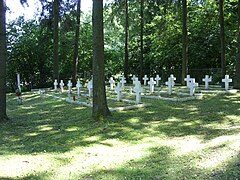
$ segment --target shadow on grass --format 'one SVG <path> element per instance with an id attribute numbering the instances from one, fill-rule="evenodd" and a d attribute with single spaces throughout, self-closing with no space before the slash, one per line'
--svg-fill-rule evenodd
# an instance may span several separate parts
<path id="1" fill-rule="evenodd" d="M 201 101 L 179 102 L 170 102 L 155 100 L 143 100 L 154 104 L 150 108 L 115 113 L 110 117 L 104 121 L 96 122 L 91 119 L 91 109 L 70 104 L 52 98 L 29 94 L 25 94 L 24 98 L 23 105 L 17 105 L 13 95 L 8 95 L 8 114 L 12 121 L 0 124 L 0 155 L 8 155 L 17 154 L 21 155 L 30 154 L 53 153 L 62 153 L 70 151 L 77 147 L 87 147 L 96 144 L 101 144 L 107 146 L 113 146 L 103 141 L 111 139 L 131 143 L 136 143 L 145 138 L 158 137 L 175 138 L 187 136 L 200 136 L 202 140 L 206 142 L 223 135 L 230 135 L 240 133 L 239 121 L 240 111 L 239 95 L 233 96 L 211 96 Z M 96 179 L 103 178 L 106 174 L 113 179 L 124 179 L 125 177 L 129 179 L 156 179 L 164 179 L 167 177 L 174 177 L 171 179 L 188 179 L 194 176 L 201 177 L 202 173 L 214 179 L 228 177 L 237 177 L 239 174 L 239 156 L 233 161 L 229 163 L 225 172 L 216 172 L 204 171 L 191 164 L 188 157 L 183 157 L 181 167 L 175 167 L 174 164 L 178 165 L 178 158 L 174 156 L 174 150 L 167 146 L 161 147 L 156 147 L 149 150 L 151 152 L 143 158 L 130 161 L 118 168 L 103 170 L 99 170 L 90 174 L 85 174 L 84 178 L 96 177 Z M 42 179 L 47 178 L 47 174 L 29 175 L 29 179 Z"/>
<path id="2" fill-rule="evenodd" d="M 221 128 L 214 125 L 222 123 L 233 126 L 240 121 L 227 120 L 226 116 L 235 116 L 239 118 L 240 112 L 237 98 L 233 97 L 233 101 L 227 96 L 216 96 L 200 101 L 193 101 L 181 103 L 179 102 L 166 102 L 155 100 L 151 100 L 153 107 L 131 111 L 116 113 L 106 121 L 96 122 L 91 119 L 91 111 L 89 108 L 81 107 L 50 98 L 45 97 L 41 97 L 37 95 L 25 94 L 23 105 L 16 105 L 13 95 L 8 96 L 8 113 L 12 121 L 1 125 L 0 128 L 1 135 L 0 142 L 2 145 L 0 148 L 0 154 L 8 154 L 14 153 L 23 154 L 45 152 L 54 152 L 59 153 L 68 151 L 78 146 L 86 146 L 103 141 L 107 139 L 116 139 L 124 141 L 136 141 L 146 137 L 155 136 L 180 137 L 190 135 L 202 135 L 206 141 L 225 134 L 230 135 L 239 132 L 239 128 L 229 129 L 225 127 Z M 93 136 L 97 137 L 96 140 L 87 140 Z"/>

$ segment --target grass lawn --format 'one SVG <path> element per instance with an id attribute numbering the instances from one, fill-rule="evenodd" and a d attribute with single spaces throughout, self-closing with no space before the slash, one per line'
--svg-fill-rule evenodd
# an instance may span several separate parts
<path id="1" fill-rule="evenodd" d="M 112 113 L 113 115 L 104 121 L 96 122 L 91 119 L 91 109 L 68 103 L 52 98 L 23 92 L 23 105 L 17 105 L 14 93 L 7 95 L 7 111 L 11 121 L 0 124 L 0 179 L 53 179 L 57 180 L 82 179 L 107 179 L 111 180 L 120 179 L 196 179 L 240 179 L 240 93 L 227 95 L 210 95 L 201 100 L 182 102 L 172 102 L 150 99 L 141 100 L 153 105 L 145 109 L 132 110 Z"/>

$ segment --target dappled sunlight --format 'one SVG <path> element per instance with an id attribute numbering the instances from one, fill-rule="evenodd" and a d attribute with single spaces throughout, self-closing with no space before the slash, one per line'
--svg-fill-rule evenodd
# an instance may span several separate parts
<path id="1" fill-rule="evenodd" d="M 127 120 L 128 122 L 133 123 L 139 123 L 140 119 L 139 117 L 133 117 L 135 118 L 131 118 Z"/>
<path id="2" fill-rule="evenodd" d="M 53 127 L 49 125 L 42 125 L 37 127 L 38 129 L 38 131 L 49 131 L 53 130 Z"/>
<path id="3" fill-rule="evenodd" d="M 0 156 L 0 177 L 17 178 L 23 178 L 29 174 L 33 173 L 37 174 L 43 172 L 47 172 L 51 167 L 54 162 L 53 161 L 49 155 L 45 155 L 27 156 L 14 155 L 10 156 Z"/>

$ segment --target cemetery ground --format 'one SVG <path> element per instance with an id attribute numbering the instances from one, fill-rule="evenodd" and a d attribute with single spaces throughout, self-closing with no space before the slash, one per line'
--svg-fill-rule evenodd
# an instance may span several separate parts
<path id="1" fill-rule="evenodd" d="M 164 101 L 157 99 L 143 99 L 142 101 L 153 104 L 150 107 L 118 112 L 112 112 L 113 116 L 98 122 L 91 120 L 91 108 L 68 103 L 55 98 L 29 93 L 23 93 L 23 105 L 17 105 L 15 94 L 7 94 L 7 111 L 11 122 L 0 123 L 0 179 L 238 179 L 240 175 L 240 93 L 234 94 L 219 95 L 209 94 L 201 100 L 197 100 L 184 102 Z"/>

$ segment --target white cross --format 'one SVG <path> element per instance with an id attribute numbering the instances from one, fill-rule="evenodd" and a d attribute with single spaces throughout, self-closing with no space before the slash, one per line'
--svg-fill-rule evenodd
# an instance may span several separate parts
<path id="1" fill-rule="evenodd" d="M 221 79 L 223 80 L 221 81 L 225 83 L 225 90 L 228 90 L 229 88 L 229 83 L 232 82 L 232 79 L 229 79 L 229 75 L 225 75 L 225 79 Z"/>
<path id="2" fill-rule="evenodd" d="M 62 79 L 60 82 L 60 87 L 62 94 L 64 90 L 64 84 Z"/>
<path id="3" fill-rule="evenodd" d="M 205 78 L 201 80 L 204 82 L 205 82 L 205 89 L 208 89 L 209 83 L 210 82 L 212 82 L 212 77 L 209 77 L 209 75 L 205 75 Z"/>
<path id="4" fill-rule="evenodd" d="M 118 82 L 116 89 L 115 87 L 115 91 L 117 94 L 117 101 L 121 101 L 121 96 L 122 88 L 120 82 Z"/>
<path id="5" fill-rule="evenodd" d="M 110 85 L 110 89 L 113 90 L 115 85 L 115 82 L 112 76 L 109 81 Z"/>
<path id="6" fill-rule="evenodd" d="M 147 82 L 147 80 L 149 79 L 146 74 L 143 79 L 144 81 L 144 86 L 146 86 Z"/>
<path id="7" fill-rule="evenodd" d="M 54 82 L 54 91 L 57 91 L 57 87 L 58 83 L 56 78 Z"/>
<path id="8" fill-rule="evenodd" d="M 135 88 L 134 86 L 133 90 L 136 94 L 136 104 L 139 104 L 141 101 L 141 92 L 144 90 L 141 88 L 141 84 L 140 81 L 136 81 L 135 84 Z"/>
<path id="9" fill-rule="evenodd" d="M 184 77 L 184 81 L 186 81 L 187 88 L 188 86 L 189 88 L 189 84 L 191 79 L 190 75 L 186 75 L 188 76 L 185 78 Z"/>
<path id="10" fill-rule="evenodd" d="M 174 77 L 173 73 L 172 75 L 171 73 L 170 78 L 172 82 L 172 88 L 175 84 L 174 80 L 175 82 L 176 78 L 177 77 Z"/>
<path id="11" fill-rule="evenodd" d="M 168 87 L 168 94 L 171 95 L 172 94 L 172 90 L 173 84 L 175 82 L 173 82 L 171 77 L 169 77 L 167 82 L 165 83 Z"/>
<path id="12" fill-rule="evenodd" d="M 18 88 L 19 92 L 21 92 L 21 88 L 20 75 L 21 74 L 17 73 L 17 80 Z"/>
<path id="13" fill-rule="evenodd" d="M 156 85 L 159 86 L 159 82 L 161 79 L 162 78 L 158 76 L 160 75 L 156 75 L 155 79 L 156 81 Z"/>
<path id="14" fill-rule="evenodd" d="M 136 76 L 134 74 L 132 78 L 131 78 L 133 82 L 133 85 L 136 80 Z"/>
<path id="15" fill-rule="evenodd" d="M 123 90 L 126 82 L 126 81 L 124 76 L 122 76 L 120 81 L 121 85 L 121 87 Z"/>
<path id="16" fill-rule="evenodd" d="M 148 81 L 148 83 L 150 86 L 150 93 L 153 93 L 154 91 L 154 84 L 156 84 L 156 80 L 155 82 L 152 76 L 150 79 L 150 81 Z"/>
<path id="17" fill-rule="evenodd" d="M 72 84 L 71 80 L 69 80 L 67 85 L 68 87 L 68 97 L 70 100 L 71 90 Z"/>
<path id="18" fill-rule="evenodd" d="M 78 98 L 80 95 L 80 89 L 82 86 L 80 80 L 78 78 L 77 85 L 76 83 Z"/>
<path id="19" fill-rule="evenodd" d="M 93 86 L 92 81 L 91 79 L 88 83 L 87 88 L 88 88 L 89 96 L 90 98 L 92 95 L 92 90 Z"/>
<path id="20" fill-rule="evenodd" d="M 198 83 L 195 83 L 195 78 L 191 78 L 191 81 L 189 83 L 190 92 L 190 96 L 193 96 L 195 91 L 195 89 L 198 85 Z"/>

